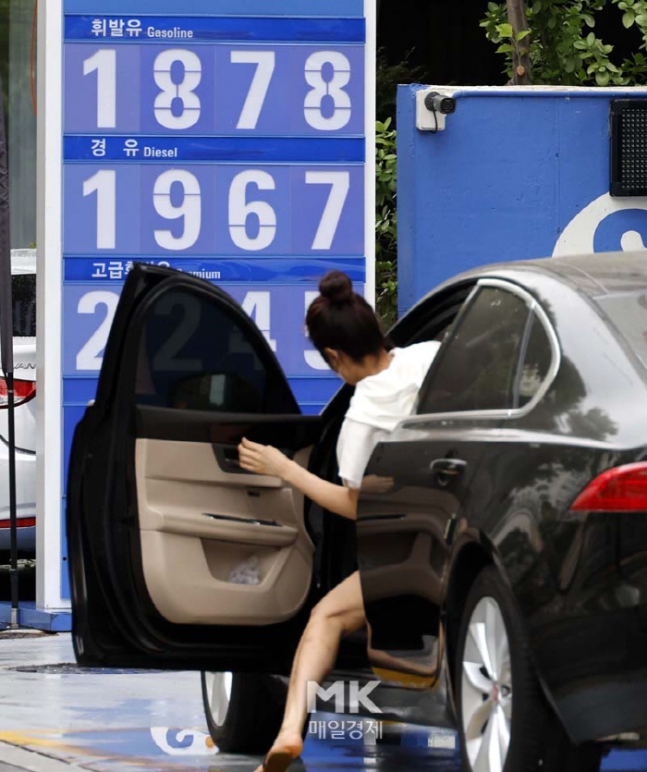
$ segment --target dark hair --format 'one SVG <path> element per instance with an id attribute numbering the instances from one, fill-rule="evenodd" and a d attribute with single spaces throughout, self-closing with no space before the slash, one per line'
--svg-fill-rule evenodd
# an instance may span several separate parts
<path id="1" fill-rule="evenodd" d="M 346 274 L 338 271 L 331 271 L 321 281 L 319 287 L 320 295 L 309 308 L 306 319 L 306 324 L 310 338 L 317 349 L 325 358 L 324 350 L 327 348 L 342 352 L 355 361 L 360 361 L 367 356 L 378 355 L 381 350 L 389 348 L 378 318 L 368 302 L 353 290 L 352 282 Z"/>

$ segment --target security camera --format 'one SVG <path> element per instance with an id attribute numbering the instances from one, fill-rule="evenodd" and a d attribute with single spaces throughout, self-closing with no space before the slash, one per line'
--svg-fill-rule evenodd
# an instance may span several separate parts
<path id="1" fill-rule="evenodd" d="M 421 89 L 416 92 L 416 128 L 421 131 L 428 131 L 434 134 L 445 131 L 447 127 L 447 117 L 455 113 L 457 109 L 457 99 L 446 93 L 439 93 L 434 86 L 426 89 Z"/>
<path id="2" fill-rule="evenodd" d="M 430 112 L 439 113 L 443 115 L 450 115 L 456 113 L 456 101 L 453 97 L 444 96 L 435 92 L 430 92 L 425 97 L 425 105 Z"/>

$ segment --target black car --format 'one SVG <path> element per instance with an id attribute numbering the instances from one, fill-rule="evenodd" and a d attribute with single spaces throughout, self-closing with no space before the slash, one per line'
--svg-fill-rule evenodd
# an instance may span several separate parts
<path id="1" fill-rule="evenodd" d="M 77 659 L 82 665 L 202 670 L 206 712 L 214 740 L 227 750 L 264 750 L 276 728 L 283 696 L 277 685 L 287 672 L 310 610 L 320 597 L 359 566 L 371 634 L 371 658 L 384 686 L 373 695 L 387 717 L 458 729 L 465 771 L 598 770 L 603 753 L 615 744 L 636 747 L 647 740 L 647 256 L 619 254 L 496 265 L 459 276 L 425 297 L 391 332 L 396 346 L 435 339 L 443 343 L 421 391 L 418 409 L 372 454 L 357 525 L 327 513 L 275 479 L 243 473 L 237 465 L 236 446 L 242 436 L 281 448 L 321 477 L 337 481 L 335 445 L 352 390 L 344 386 L 319 418 L 303 416 L 267 341 L 244 312 L 223 290 L 183 273 L 139 265 L 129 275 L 110 335 L 96 398 L 75 433 L 69 482 L 67 522 Z M 344 641 L 337 665 L 339 678 L 364 682 L 373 679 L 365 635 Z"/>

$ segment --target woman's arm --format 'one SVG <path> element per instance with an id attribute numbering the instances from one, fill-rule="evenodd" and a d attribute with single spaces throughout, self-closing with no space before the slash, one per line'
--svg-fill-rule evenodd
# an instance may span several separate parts
<path id="1" fill-rule="evenodd" d="M 350 520 L 356 520 L 359 491 L 330 483 L 309 472 L 275 448 L 262 445 L 243 439 L 238 448 L 241 468 L 253 473 L 278 477 L 297 489 L 309 498 L 327 510 Z"/>

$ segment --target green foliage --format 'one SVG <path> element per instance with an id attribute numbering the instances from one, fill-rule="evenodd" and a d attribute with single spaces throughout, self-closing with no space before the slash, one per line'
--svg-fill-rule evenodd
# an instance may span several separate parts
<path id="1" fill-rule="evenodd" d="M 396 131 L 392 127 L 391 118 L 387 118 L 384 122 L 378 121 L 376 125 L 377 133 L 376 168 L 376 238 L 377 280 L 376 291 L 378 312 L 387 328 L 393 325 L 397 319 L 397 176 Z"/>
<path id="2" fill-rule="evenodd" d="M 385 49 L 380 49 L 377 54 L 377 82 L 376 95 L 377 121 L 384 122 L 390 118 L 395 126 L 396 112 L 397 90 L 398 85 L 424 81 L 424 68 L 411 65 L 409 61 L 414 51 L 409 51 L 404 57 L 402 61 L 395 64 L 389 64 Z"/>
<path id="3" fill-rule="evenodd" d="M 527 0 L 527 15 L 530 31 L 521 35 L 530 35 L 530 52 L 533 69 L 533 82 L 538 85 L 592 86 L 631 86 L 645 83 L 647 79 L 647 58 L 643 52 L 647 50 L 647 0 Z M 596 34 L 596 14 L 609 5 L 616 7 L 626 29 L 638 28 L 643 39 L 639 51 L 621 61 L 613 58 L 614 48 Z M 487 15 L 480 25 L 485 28 L 487 38 L 497 45 L 497 51 L 505 57 L 505 72 L 512 77 L 512 53 L 514 49 L 513 31 L 508 19 L 505 2 L 489 2 Z"/>
<path id="4" fill-rule="evenodd" d="M 398 85 L 424 80 L 424 69 L 410 65 L 411 51 L 401 61 L 390 65 L 383 49 L 377 55 L 377 84 L 376 101 L 377 107 L 376 194 L 376 244 L 377 266 L 376 298 L 377 308 L 386 328 L 390 328 L 397 320 L 397 200 L 396 115 L 397 89 Z"/>

